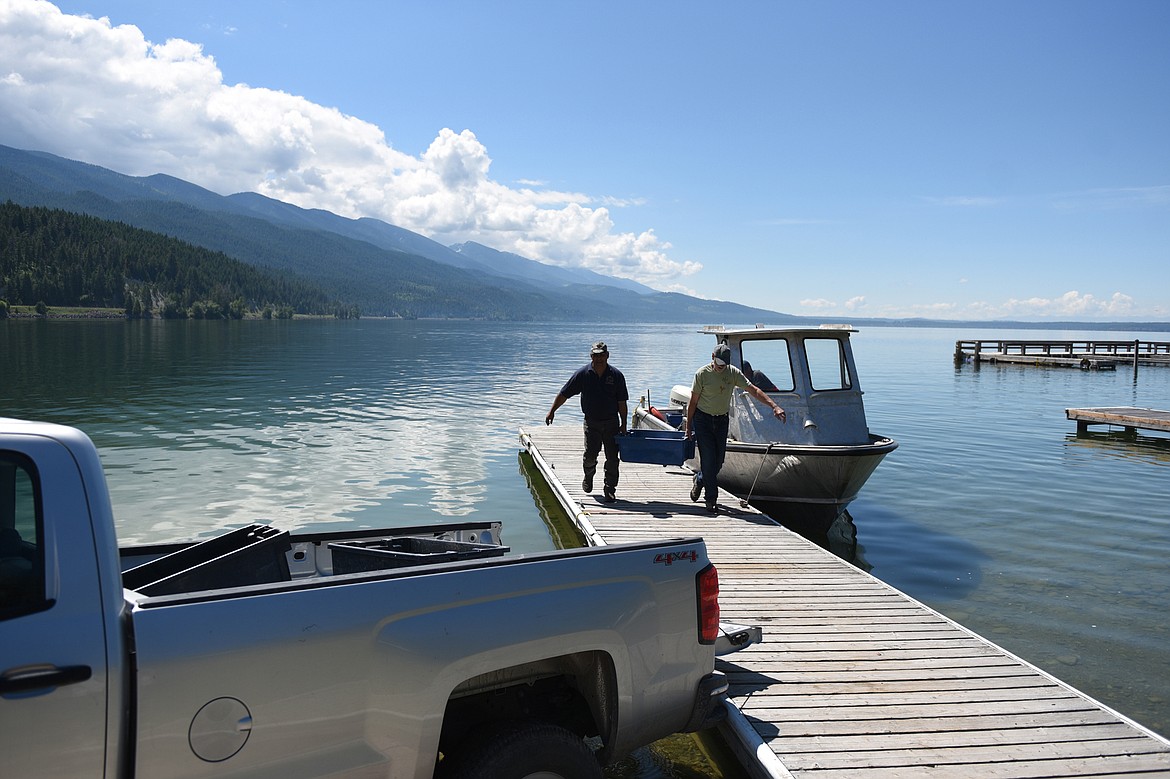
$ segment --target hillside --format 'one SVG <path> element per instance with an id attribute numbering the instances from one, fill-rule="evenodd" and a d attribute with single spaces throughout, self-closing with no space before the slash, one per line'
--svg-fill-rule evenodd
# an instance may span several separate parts
<path id="1" fill-rule="evenodd" d="M 262 269 L 289 272 L 320 287 L 329 296 L 359 308 L 363 315 L 488 318 L 505 320 L 694 322 L 699 321 L 787 321 L 785 315 L 731 303 L 656 292 L 628 280 L 611 278 L 587 271 L 557 268 L 474 244 L 446 247 L 410 231 L 372 219 L 348 219 L 324 211 L 303 209 L 249 192 L 224 197 L 170 176 L 133 177 L 52 155 L 0 146 L 0 201 L 9 199 L 21 205 L 50 207 L 111 220 L 172 237 L 215 251 Z"/>
<path id="2" fill-rule="evenodd" d="M 295 313 L 350 316 L 359 312 L 316 287 L 288 273 L 267 272 L 215 252 L 172 238 L 122 224 L 57 209 L 19 206 L 9 201 L 0 205 L 0 299 L 16 305 L 78 306 L 121 309 L 133 317 L 165 316 L 169 317 L 226 318 L 267 311 L 269 316 L 288 316 Z"/>

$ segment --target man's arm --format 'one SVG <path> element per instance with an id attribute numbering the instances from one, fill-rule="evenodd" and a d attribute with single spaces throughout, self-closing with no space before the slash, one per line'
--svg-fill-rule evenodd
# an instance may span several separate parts
<path id="1" fill-rule="evenodd" d="M 627 403 L 625 400 L 619 400 L 617 405 L 620 421 L 620 432 L 625 433 L 627 429 L 627 412 L 628 414 Z"/>
<path id="2" fill-rule="evenodd" d="M 698 404 L 699 394 L 692 390 L 690 399 L 688 403 L 684 424 L 684 432 L 687 437 L 693 436 L 693 418 Z"/>
<path id="3" fill-rule="evenodd" d="M 569 399 L 562 394 L 558 394 L 555 398 L 551 407 L 546 416 L 545 421 L 546 425 L 551 425 L 554 419 L 555 411 Z"/>
<path id="4" fill-rule="evenodd" d="M 753 384 L 749 383 L 746 389 L 747 392 L 755 397 L 762 403 L 771 407 L 774 415 L 782 421 L 786 421 L 786 412 L 777 404 L 764 392 Z"/>

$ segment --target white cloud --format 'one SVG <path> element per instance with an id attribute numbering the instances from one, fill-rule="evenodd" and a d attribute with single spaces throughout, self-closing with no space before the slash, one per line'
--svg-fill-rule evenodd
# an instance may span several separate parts
<path id="1" fill-rule="evenodd" d="M 1086 318 L 1090 319 L 1115 317 L 1124 318 L 1130 316 L 1134 311 L 1134 298 L 1116 291 L 1107 299 L 1099 299 L 1090 294 L 1082 294 L 1074 290 L 1052 299 L 1037 297 L 1021 300 L 1011 299 L 1000 307 L 1004 316 L 1012 317 L 1021 316 L 1051 318 Z"/>
<path id="2" fill-rule="evenodd" d="M 64 14 L 45 0 L 0 0 L 0 129 L 0 144 L 46 151 L 136 175 L 168 173 L 221 193 L 254 191 L 304 207 L 325 209 L 350 217 L 373 216 L 447 243 L 471 240 L 553 264 L 584 267 L 666 288 L 701 270 L 701 264 L 671 259 L 668 245 L 652 231 L 617 233 L 607 208 L 640 204 L 640 199 L 595 198 L 579 193 L 548 191 L 527 180 L 516 190 L 490 178 L 491 158 L 472 130 L 442 129 L 419 157 L 393 149 L 378 126 L 288 93 L 243 84 L 227 85 L 215 62 L 198 44 L 181 40 L 150 43 L 137 27 Z"/>
<path id="3" fill-rule="evenodd" d="M 1116 292 L 1106 298 L 1099 298 L 1091 294 L 1070 291 L 1054 298 L 1034 297 L 1023 299 L 1009 299 L 1001 302 L 975 301 L 969 303 L 943 302 L 920 303 L 908 306 L 872 305 L 867 296 L 856 296 L 841 304 L 825 299 L 808 299 L 800 301 L 800 307 L 810 315 L 828 316 L 861 315 L 863 310 L 866 317 L 995 320 L 1011 319 L 1025 321 L 1059 320 L 1100 321 L 1124 321 L 1139 318 L 1134 299 L 1124 293 Z"/>

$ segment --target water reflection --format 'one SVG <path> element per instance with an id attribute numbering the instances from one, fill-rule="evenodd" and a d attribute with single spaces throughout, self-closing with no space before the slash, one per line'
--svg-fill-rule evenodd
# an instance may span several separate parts
<path id="1" fill-rule="evenodd" d="M 1081 452 L 1112 458 L 1128 459 L 1144 463 L 1163 466 L 1170 465 L 1170 438 L 1154 435 L 1149 435 L 1138 432 L 1090 430 L 1082 432 L 1067 434 L 1064 439 L 1070 455 L 1076 455 Z"/>
<path id="2" fill-rule="evenodd" d="M 860 526 L 849 509 L 830 522 L 796 516 L 785 507 L 753 502 L 753 506 L 767 514 L 782 525 L 863 571 L 871 573 L 901 591 L 915 594 L 919 599 L 931 599 L 941 602 L 963 600 L 978 588 L 983 579 L 983 563 L 989 557 L 975 545 L 954 534 L 944 533 L 896 514 L 880 505 L 858 500 L 862 504 Z M 883 563 L 876 567 L 867 558 L 867 551 Z M 869 539 L 868 545 L 861 543 L 861 536 Z"/>
<path id="3" fill-rule="evenodd" d="M 7 368 L 2 393 L 6 413 L 71 424 L 86 430 L 99 444 L 119 519 L 121 541 L 133 543 L 205 536 L 256 521 L 279 523 L 285 529 L 411 524 L 464 517 L 480 510 L 487 501 L 492 469 L 513 456 L 515 424 L 499 414 L 505 372 L 510 380 L 533 369 L 484 359 L 483 353 L 508 335 L 503 331 L 479 333 L 473 349 L 437 325 L 393 329 L 385 323 L 289 322 L 113 322 L 19 322 L 1 332 Z"/>

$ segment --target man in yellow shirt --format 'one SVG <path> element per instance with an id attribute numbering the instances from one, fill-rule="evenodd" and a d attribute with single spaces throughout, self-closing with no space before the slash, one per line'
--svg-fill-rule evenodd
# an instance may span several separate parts
<path id="1" fill-rule="evenodd" d="M 696 502 L 704 491 L 707 512 L 717 514 L 718 476 L 725 458 L 729 421 L 728 414 L 734 388 L 741 388 L 772 409 L 774 415 L 783 422 L 787 419 L 785 411 L 746 377 L 742 371 L 730 364 L 731 354 L 729 347 L 721 342 L 712 353 L 712 361 L 696 371 L 691 390 L 684 428 L 688 437 L 694 435 L 699 453 L 701 471 L 695 475 L 690 494 L 691 500 Z"/>

